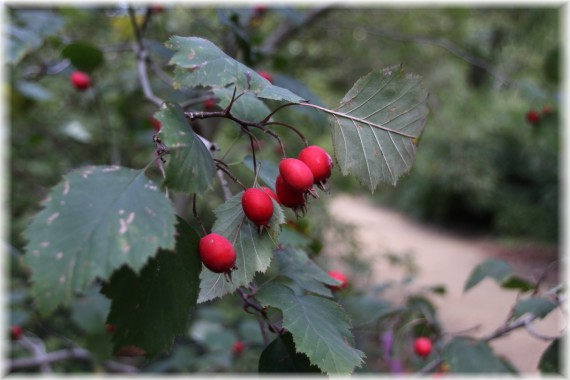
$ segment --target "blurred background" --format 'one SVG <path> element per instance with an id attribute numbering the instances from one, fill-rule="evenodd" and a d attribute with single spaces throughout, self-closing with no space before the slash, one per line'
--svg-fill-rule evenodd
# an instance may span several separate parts
<path id="1" fill-rule="evenodd" d="M 421 8 L 386 6 L 301 8 L 290 6 L 276 8 L 259 5 L 230 8 L 189 7 L 183 4 L 159 5 L 137 5 L 137 19 L 142 23 L 151 11 L 144 38 L 152 60 L 150 84 L 158 97 L 183 102 L 190 100 L 189 109 L 202 110 L 210 106 L 200 102 L 207 90 L 173 90 L 168 80 L 170 51 L 163 46 L 171 35 L 206 37 L 242 63 L 270 75 L 272 83 L 333 109 L 358 79 L 373 70 L 398 65 L 423 77 L 423 85 L 429 92 L 430 113 L 412 171 L 395 186 L 381 186 L 372 195 L 351 177 L 343 177 L 335 167 L 331 193 L 309 210 L 308 217 L 290 221 L 290 229 L 325 267 L 342 266 L 354 279 L 362 275 L 360 288 L 377 286 L 396 272 L 385 268 L 402 268 L 400 277 L 423 285 L 446 278 L 446 273 L 456 272 L 458 281 L 445 284 L 460 293 L 471 268 L 489 255 L 513 261 L 520 273 L 537 277 L 560 255 L 560 208 L 561 98 L 562 11 L 554 7 L 451 7 Z M 158 109 L 144 98 L 138 76 L 132 25 L 125 6 L 108 4 L 90 7 L 6 7 L 7 24 L 6 63 L 10 142 L 8 180 L 9 221 L 6 245 L 10 253 L 9 322 L 44 339 L 49 350 L 62 348 L 66 339 L 97 348 L 77 313 L 67 309 L 48 319 L 37 316 L 27 289 L 28 272 L 20 260 L 26 243 L 21 233 L 40 209 L 40 202 L 68 170 L 88 164 L 116 164 L 141 169 L 151 160 L 154 150 L 152 116 Z M 242 309 L 221 313 L 217 302 L 201 308 L 188 340 L 203 343 L 200 361 L 183 361 L 190 349 L 150 363 L 133 363 L 150 371 L 255 371 L 255 350 L 238 357 L 213 343 L 255 337 L 251 320 L 244 319 Z M 247 139 L 237 139 L 240 130 L 227 121 L 207 120 L 193 127 L 219 145 L 228 162 L 240 162 L 252 152 Z M 330 127 L 325 115 L 302 109 L 279 113 L 280 120 L 299 127 L 311 142 L 332 151 Z M 259 158 L 278 162 L 280 153 L 275 141 L 260 135 L 261 143 L 255 148 Z M 222 202 L 222 191 L 218 188 L 199 205 L 204 223 L 214 223 L 212 208 Z M 459 329 L 469 327 L 460 315 L 445 314 L 445 305 L 466 309 L 449 298 L 436 302 L 451 325 Z M 91 76 L 92 87 L 80 92 L 70 84 L 70 74 L 78 68 Z M 280 129 L 288 155 L 295 156 L 303 147 L 296 135 Z M 369 360 L 365 371 L 389 371 L 385 363 Z M 498 326 L 506 312 L 495 309 L 487 327 Z M 59 364 L 61 371 L 86 371 L 85 364 Z M 190 215 L 187 199 L 175 199 L 180 215 Z M 231 165 L 238 177 L 253 178 L 246 166 Z M 499 302 L 507 311 L 513 294 Z M 558 264 L 547 275 L 555 283 Z M 515 353 L 518 367 L 529 360 Z M 259 350 L 259 336 L 247 344 Z M 434 253 L 420 257 L 426 244 Z M 539 354 L 533 352 L 532 365 L 535 369 Z M 465 261 L 457 264 L 441 254 Z M 377 261 L 382 261 L 380 272 L 374 272 Z M 25 350 L 11 354 L 23 357 Z M 155 167 L 151 174 L 160 177 Z"/>

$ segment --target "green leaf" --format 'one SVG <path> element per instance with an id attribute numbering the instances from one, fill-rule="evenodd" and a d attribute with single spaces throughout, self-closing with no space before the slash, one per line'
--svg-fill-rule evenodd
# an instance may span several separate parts
<path id="1" fill-rule="evenodd" d="M 143 349 L 148 357 L 170 349 L 176 335 L 186 334 L 191 309 L 196 305 L 199 285 L 198 277 L 201 266 L 199 255 L 199 235 L 183 220 L 178 218 L 176 247 L 174 251 L 160 250 L 157 256 L 149 261 L 138 276 L 126 266 L 115 272 L 101 292 L 112 300 L 111 310 L 108 317 L 107 322 L 116 326 L 116 330 L 113 335 L 114 351 L 132 345 Z"/>
<path id="2" fill-rule="evenodd" d="M 160 248 L 174 248 L 175 220 L 174 210 L 170 201 L 154 182 L 145 177 L 144 172 L 115 166 L 91 166 L 78 169 L 66 175 L 61 183 L 54 187 L 44 202 L 45 208 L 38 214 L 24 233 L 28 241 L 25 258 L 32 271 L 32 290 L 37 300 L 40 311 L 45 315 L 61 304 L 69 304 L 77 292 L 83 291 L 96 278 L 107 279 L 119 267 L 127 265 L 137 272 Z"/>
<path id="3" fill-rule="evenodd" d="M 110 309 L 110 301 L 102 295 L 100 294 L 98 286 L 91 286 L 86 293 L 74 300 L 71 306 L 71 316 L 74 322 L 86 332 L 94 334 L 102 332 L 106 333 L 105 327 L 106 319 Z"/>
<path id="4" fill-rule="evenodd" d="M 95 46 L 89 43 L 83 41 L 79 41 L 68 44 L 61 52 L 61 56 L 70 60 L 72 65 L 76 68 L 83 71 L 91 72 L 103 64 L 104 60 L 103 52 Z"/>
<path id="5" fill-rule="evenodd" d="M 332 291 L 324 285 L 338 285 L 341 283 L 331 277 L 307 256 L 305 252 L 291 247 L 287 247 L 276 251 L 276 256 L 279 268 L 279 275 L 289 278 L 293 281 L 300 287 L 306 291 L 327 297 L 332 297 Z"/>
<path id="6" fill-rule="evenodd" d="M 489 259 L 475 267 L 465 285 L 464 292 L 470 289 L 487 277 L 491 277 L 500 284 L 509 279 L 511 275 L 512 271 L 511 265 L 503 260 L 497 259 Z"/>
<path id="7" fill-rule="evenodd" d="M 223 88 L 233 84 L 237 89 L 237 93 L 251 91 L 256 96 L 261 98 L 294 102 L 304 102 L 302 98 L 286 89 L 272 85 L 269 81 L 262 77 L 253 70 L 230 57 L 210 41 L 199 37 L 188 37 L 172 36 L 166 44 L 168 48 L 174 50 L 174 54 L 169 63 L 175 65 L 174 88 L 186 87 L 193 88 L 201 86 L 209 86 L 215 88 Z"/>
<path id="8" fill-rule="evenodd" d="M 278 166 L 271 161 L 267 160 L 262 160 L 264 161 L 258 159 L 257 162 L 259 170 L 259 179 L 265 183 L 265 185 L 272 189 L 275 193 L 275 187 L 276 179 L 279 174 L 279 170 Z M 253 160 L 253 156 L 246 156 L 243 162 L 245 166 L 253 172 L 254 172 Z"/>
<path id="9" fill-rule="evenodd" d="M 531 291 L 536 289 L 536 285 L 528 281 L 517 276 L 510 276 L 505 280 L 501 283 L 501 287 L 508 289 L 518 289 L 519 291 L 526 292 Z"/>
<path id="10" fill-rule="evenodd" d="M 295 351 L 295 346 L 292 335 L 289 332 L 279 336 L 270 343 L 260 355 L 258 369 L 259 373 L 321 373 L 317 366 L 312 365 L 306 355 Z"/>
<path id="11" fill-rule="evenodd" d="M 283 314 L 283 327 L 292 333 L 294 339 L 297 352 L 306 354 L 313 364 L 317 365 L 322 371 L 328 374 L 344 374 L 351 373 L 355 367 L 362 365 L 364 353 L 350 346 L 349 342 L 353 340 L 350 327 L 348 316 L 338 303 L 323 297 L 311 295 L 296 295 L 291 289 L 284 285 L 275 283 L 269 283 L 261 288 L 257 293 L 257 297 L 262 304 L 280 309 Z"/>
<path id="12" fill-rule="evenodd" d="M 237 257 L 236 264 L 239 269 L 232 271 L 232 281 L 227 281 L 222 273 L 213 273 L 204 266 L 200 275 L 200 291 L 198 302 L 201 303 L 234 292 L 239 286 L 247 286 L 253 279 L 256 272 L 265 272 L 269 266 L 279 235 L 280 224 L 284 223 L 284 215 L 278 204 L 274 201 L 274 213 L 270 221 L 271 228 L 259 234 L 257 227 L 247 219 L 244 213 L 241 201 L 244 192 L 242 191 L 214 210 L 216 220 L 211 231 L 227 237 L 234 245 Z"/>
<path id="13" fill-rule="evenodd" d="M 538 367 L 542 373 L 554 373 L 561 374 L 560 359 L 560 338 L 553 340 L 541 356 Z"/>
<path id="14" fill-rule="evenodd" d="M 216 168 L 211 153 L 198 136 L 190 127 L 180 106 L 172 102 L 164 102 L 161 111 L 155 114 L 155 118 L 163 124 L 159 133 L 163 144 L 167 146 L 171 153 L 164 157 L 167 161 L 166 168 L 166 177 L 163 184 L 168 188 L 188 193 L 203 193 L 213 187 L 216 172 Z"/>
<path id="15" fill-rule="evenodd" d="M 234 116 L 246 120 L 256 122 L 262 120 L 271 112 L 265 103 L 250 93 L 246 93 L 241 96 L 232 104 L 231 113 Z M 233 95 L 233 91 L 225 88 L 221 89 L 213 89 L 214 94 L 219 98 L 218 106 L 224 110 L 229 105 Z"/>
<path id="16" fill-rule="evenodd" d="M 531 298 L 520 300 L 516 303 L 513 316 L 515 319 L 527 313 L 529 313 L 541 319 L 545 317 L 553 310 L 557 307 L 556 303 L 546 298 L 538 297 L 531 297 Z"/>
<path id="17" fill-rule="evenodd" d="M 510 373 L 510 369 L 495 354 L 490 346 L 485 342 L 465 337 L 456 337 L 450 341 L 444 346 L 443 353 L 443 358 L 450 367 L 450 371 L 456 373 Z"/>
<path id="18" fill-rule="evenodd" d="M 324 110 L 330 114 L 330 119 L 333 125 L 333 142 L 335 153 L 343 175 L 353 174 L 373 192 L 380 182 L 396 185 L 398 178 L 411 169 L 416 153 L 417 138 L 421 135 L 427 119 L 428 111 L 426 104 L 428 94 L 421 86 L 421 77 L 404 73 L 400 67 L 393 67 L 382 71 L 375 71 L 358 80 L 341 101 L 339 108 L 334 111 Z"/>
<path id="19" fill-rule="evenodd" d="M 36 50 L 44 44 L 45 39 L 58 33 L 65 24 L 65 20 L 54 12 L 49 10 L 25 9 L 18 9 L 12 13 L 12 23 L 6 27 L 8 38 L 7 60 L 9 64 L 15 64 L 22 60 L 28 53 Z"/>

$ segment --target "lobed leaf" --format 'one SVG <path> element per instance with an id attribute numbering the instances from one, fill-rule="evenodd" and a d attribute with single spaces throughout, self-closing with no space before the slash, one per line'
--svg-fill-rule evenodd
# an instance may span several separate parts
<path id="1" fill-rule="evenodd" d="M 273 249 L 278 241 L 280 224 L 284 223 L 284 215 L 278 204 L 274 201 L 274 213 L 270 221 L 271 228 L 259 235 L 257 226 L 250 222 L 245 215 L 242 207 L 241 200 L 244 192 L 242 191 L 214 210 L 216 220 L 211 231 L 227 237 L 234 245 L 237 257 L 236 264 L 238 268 L 232 272 L 231 281 L 227 281 L 224 274 L 211 272 L 204 265 L 200 276 L 200 292 L 198 300 L 199 303 L 214 299 L 233 292 L 240 286 L 247 286 L 253 279 L 256 272 L 265 272 L 269 266 L 273 255 Z"/>
<path id="2" fill-rule="evenodd" d="M 36 298 L 41 312 L 46 315 L 61 304 L 68 305 L 78 292 L 84 291 L 95 278 L 108 279 L 116 268 L 126 265 L 137 271 L 156 253 L 159 247 L 169 249 L 174 247 L 175 221 L 174 210 L 170 201 L 154 182 L 146 178 L 142 170 L 135 170 L 114 166 L 90 166 L 73 171 L 65 176 L 62 182 L 53 188 L 44 202 L 44 209 L 37 215 L 24 233 L 28 241 L 25 259 L 32 271 L 32 291 Z"/>
<path id="3" fill-rule="evenodd" d="M 333 144 L 336 158 L 344 175 L 353 174 L 373 192 L 380 182 L 396 185 L 398 178 L 411 169 L 416 153 L 417 140 L 423 131 L 427 119 L 428 111 L 426 104 L 428 95 L 421 85 L 421 77 L 404 73 L 400 67 L 394 67 L 383 71 L 375 71 L 358 80 L 341 101 L 339 108 L 333 111 L 325 109 L 333 125 Z"/>
<path id="4" fill-rule="evenodd" d="M 170 64 L 176 65 L 174 80 L 174 88 L 191 87 L 208 86 L 214 88 L 222 88 L 232 85 L 236 87 L 238 94 L 245 92 L 250 92 L 257 97 L 281 101 L 297 102 L 304 102 L 302 98 L 288 90 L 271 84 L 268 80 L 262 77 L 253 70 L 227 55 L 219 48 L 209 40 L 197 37 L 190 37 L 172 36 L 165 45 L 174 51 Z"/>
<path id="5" fill-rule="evenodd" d="M 166 177 L 163 184 L 168 188 L 188 193 L 204 193 L 213 186 L 216 173 L 216 168 L 211 153 L 198 136 L 190 127 L 180 106 L 172 102 L 164 102 L 161 111 L 155 114 L 155 118 L 161 122 L 162 126 L 159 133 L 162 142 L 168 149 L 170 153 L 165 157 L 167 161 L 166 168 Z"/>
<path id="6" fill-rule="evenodd" d="M 261 288 L 257 293 L 257 297 L 262 304 L 280 309 L 283 314 L 283 327 L 290 331 L 293 336 L 297 352 L 306 354 L 312 363 L 328 374 L 345 374 L 353 372 L 354 368 L 362 365 L 364 353 L 352 347 L 349 342 L 353 340 L 350 327 L 348 316 L 338 303 L 329 299 L 312 295 L 298 295 L 284 284 L 270 283 Z"/>
<path id="7" fill-rule="evenodd" d="M 201 266 L 199 255 L 199 235 L 183 220 L 178 218 L 176 246 L 174 250 L 160 250 L 157 256 L 149 261 L 137 276 L 130 268 L 124 266 L 114 273 L 110 280 L 103 287 L 101 292 L 112 300 L 111 309 L 106 322 L 115 325 L 116 329 L 112 337 L 115 353 L 125 347 L 134 346 L 139 348 L 148 356 L 153 356 L 170 349 L 176 335 L 186 334 L 190 311 L 196 304 L 199 286 L 199 273 Z"/>

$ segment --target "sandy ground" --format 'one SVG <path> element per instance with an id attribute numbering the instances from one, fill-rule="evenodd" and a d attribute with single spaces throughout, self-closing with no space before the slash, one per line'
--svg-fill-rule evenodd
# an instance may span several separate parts
<path id="1" fill-rule="evenodd" d="M 438 307 L 440 319 L 448 332 L 454 332 L 480 326 L 477 330 L 468 331 L 466 335 L 477 336 L 486 335 L 502 324 L 517 297 L 517 292 L 503 290 L 493 281 L 488 278 L 466 293 L 462 292 L 465 282 L 475 266 L 490 257 L 488 248 L 489 244 L 477 244 L 473 239 L 460 237 L 424 226 L 396 212 L 377 207 L 363 198 L 358 198 L 346 195 L 341 195 L 332 199 L 329 206 L 332 216 L 356 227 L 357 238 L 362 248 L 362 257 L 373 266 L 373 272 L 379 283 L 391 279 L 402 279 L 402 273 L 390 266 L 385 259 L 378 259 L 378 255 L 390 251 L 394 253 L 411 252 L 419 268 L 419 272 L 413 286 L 417 287 L 440 284 L 445 285 L 447 292 L 443 297 L 431 297 Z M 507 357 L 521 373 L 531 375 L 538 373 L 537 365 L 541 355 L 549 343 L 532 337 L 523 329 L 519 329 L 504 337 L 494 340 L 491 344 L 497 354 Z M 545 335 L 557 335 L 564 329 L 565 319 L 558 309 L 543 320 L 535 322 L 536 330 Z M 527 278 L 532 278 L 529 273 L 537 269 L 535 264 L 533 268 L 528 268 Z M 521 270 L 520 262 L 516 271 L 525 272 L 524 265 Z"/>

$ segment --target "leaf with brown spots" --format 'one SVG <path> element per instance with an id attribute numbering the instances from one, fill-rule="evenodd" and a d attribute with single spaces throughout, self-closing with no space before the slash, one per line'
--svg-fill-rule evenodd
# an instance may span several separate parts
<path id="1" fill-rule="evenodd" d="M 142 171 L 113 166 L 91 166 L 77 169 L 67 174 L 61 183 L 54 187 L 43 204 L 44 209 L 37 214 L 24 233 L 28 240 L 25 259 L 32 271 L 32 290 L 40 310 L 44 314 L 51 312 L 59 305 L 69 305 L 77 293 L 85 290 L 96 278 L 107 279 L 117 269 L 126 264 L 137 272 L 156 253 L 159 247 L 174 248 L 175 216 L 172 204 L 156 183 L 148 179 Z"/>
<path id="2" fill-rule="evenodd" d="M 224 88 L 233 84 L 237 89 L 238 93 L 249 92 L 260 98 L 298 103 L 306 100 L 287 89 L 273 85 L 254 70 L 244 65 L 226 54 L 218 47 L 207 39 L 196 37 L 190 37 L 172 36 L 165 46 L 175 51 L 169 63 L 176 66 L 174 81 L 174 88 L 193 88 L 207 86 L 214 88 Z"/>

